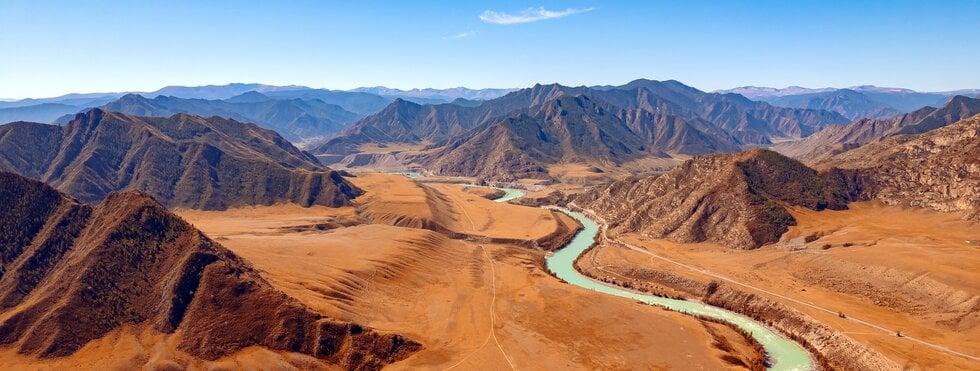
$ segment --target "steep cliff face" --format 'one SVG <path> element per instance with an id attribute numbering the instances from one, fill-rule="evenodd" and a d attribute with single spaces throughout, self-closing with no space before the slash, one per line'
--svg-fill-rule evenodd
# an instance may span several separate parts
<path id="1" fill-rule="evenodd" d="M 710 155 L 697 157 L 662 175 L 638 179 L 634 178 L 617 182 L 605 188 L 589 191 L 574 199 L 575 205 L 593 210 L 609 224 L 611 232 L 638 232 L 656 238 L 664 238 L 679 242 L 695 242 L 710 241 L 736 248 L 750 249 L 775 241 L 796 222 L 785 209 L 784 205 L 797 205 L 817 210 L 846 208 L 846 203 L 858 195 L 861 184 L 853 174 L 841 171 L 817 172 L 796 161 L 771 151 L 751 150 L 742 153 L 727 155 Z"/>
<path id="2" fill-rule="evenodd" d="M 292 202 L 307 206 L 312 205 L 343 206 L 362 192 L 331 170 L 319 164 L 314 157 L 295 148 L 276 133 L 253 125 L 214 117 L 208 119 L 182 114 L 166 117 L 137 117 L 94 109 L 78 115 L 64 127 L 32 123 L 14 123 L 0 126 L 0 170 L 10 171 L 41 180 L 84 202 L 94 202 L 103 199 L 109 192 L 132 189 L 146 192 L 169 206 L 205 209 L 223 209 L 236 206 Z"/>
<path id="3" fill-rule="evenodd" d="M 859 172 L 871 185 L 864 191 L 866 198 L 876 199 L 891 205 L 931 208 L 942 211 L 970 210 L 969 219 L 980 219 L 980 114 L 947 126 L 921 134 L 897 135 L 878 142 L 870 143 L 819 163 L 815 166 L 822 169 L 836 167 Z"/>
<path id="4" fill-rule="evenodd" d="M 0 324 L 0 346 L 14 347 L 20 352 L 45 357 L 67 356 L 123 325 L 147 326 L 164 333 L 181 332 L 180 350 L 210 361 L 255 344 L 276 350 L 305 353 L 349 369 L 377 369 L 414 353 L 422 346 L 399 335 L 379 333 L 360 326 L 323 317 L 270 286 L 248 263 L 208 238 L 145 194 L 135 191 L 111 194 L 98 206 L 82 205 L 44 184 L 9 173 L 0 173 L 0 199 L 6 207 L 0 210 Z"/>

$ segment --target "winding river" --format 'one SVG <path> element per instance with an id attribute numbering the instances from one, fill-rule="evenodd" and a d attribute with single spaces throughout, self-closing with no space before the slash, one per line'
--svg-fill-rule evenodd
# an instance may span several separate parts
<path id="1" fill-rule="evenodd" d="M 599 226 L 592 220 L 580 213 L 564 209 L 558 209 L 578 221 L 584 226 L 567 245 L 546 259 L 546 266 L 553 274 L 570 284 L 601 293 L 625 298 L 688 314 L 703 316 L 717 319 L 730 323 L 747 332 L 762 345 L 771 362 L 769 370 L 780 371 L 811 370 L 813 362 L 809 353 L 798 344 L 776 333 L 761 323 L 742 315 L 696 301 L 678 300 L 634 292 L 589 278 L 576 270 L 574 264 L 578 257 L 592 246 L 599 231 Z M 525 190 L 493 187 L 506 193 L 493 201 L 506 202 L 525 196 Z M 413 173 L 404 175 L 414 178 L 421 176 Z"/>
<path id="2" fill-rule="evenodd" d="M 730 311 L 695 301 L 678 300 L 638 293 L 592 279 L 578 272 L 574 267 L 575 262 L 594 242 L 599 232 L 598 225 L 583 214 L 565 209 L 558 209 L 583 224 L 584 229 L 577 233 L 570 243 L 546 259 L 546 267 L 558 277 L 570 284 L 605 294 L 622 297 L 684 313 L 714 318 L 730 323 L 746 331 L 763 346 L 772 363 L 768 370 L 788 371 L 793 370 L 809 370 L 813 367 L 810 354 L 798 344 L 776 333 L 762 324 L 745 316 Z M 493 201 L 505 202 L 525 196 L 525 192 L 517 189 L 498 188 L 506 193 Z"/>

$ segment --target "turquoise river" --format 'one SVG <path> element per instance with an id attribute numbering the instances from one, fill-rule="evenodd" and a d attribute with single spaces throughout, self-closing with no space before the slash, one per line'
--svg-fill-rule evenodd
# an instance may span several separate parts
<path id="1" fill-rule="evenodd" d="M 580 273 L 573 267 L 577 258 L 592 246 L 599 231 L 599 226 L 591 219 L 580 213 L 564 209 L 558 209 L 581 223 L 584 228 L 564 247 L 547 258 L 546 263 L 548 270 L 567 283 L 604 294 L 617 296 L 683 313 L 713 318 L 730 323 L 747 332 L 762 345 L 771 363 L 769 370 L 780 371 L 800 371 L 811 370 L 813 363 L 810 354 L 798 344 L 776 333 L 761 323 L 740 314 L 695 301 L 671 299 L 632 291 L 595 280 Z M 525 196 L 525 191 L 517 189 L 493 187 L 506 193 L 493 201 L 505 202 Z M 414 174 L 404 174 L 414 178 L 419 177 Z"/>

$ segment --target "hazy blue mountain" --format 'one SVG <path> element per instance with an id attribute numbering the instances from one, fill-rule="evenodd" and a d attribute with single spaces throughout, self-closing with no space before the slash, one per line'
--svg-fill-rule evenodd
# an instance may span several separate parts
<path id="1" fill-rule="evenodd" d="M 383 96 L 390 96 L 415 101 L 409 98 L 426 98 L 446 102 L 450 102 L 458 98 L 462 98 L 468 100 L 488 100 L 500 97 L 518 89 L 471 89 L 462 87 L 443 89 L 435 89 L 431 88 L 403 90 L 381 86 L 375 87 L 364 87 L 353 89 L 350 91 L 371 93 Z"/>
<path id="2" fill-rule="evenodd" d="M 795 95 L 819 93 L 833 91 L 838 89 L 832 88 L 819 88 L 813 89 L 796 86 L 792 86 L 784 88 L 760 87 L 754 86 L 743 86 L 731 89 L 713 91 L 716 93 L 733 93 L 742 95 L 753 100 L 766 100 L 764 98 L 780 97 L 790 95 Z"/>
<path id="3" fill-rule="evenodd" d="M 902 88 L 879 87 L 871 85 L 862 85 L 844 89 L 830 88 L 811 89 L 794 86 L 782 89 L 750 86 L 717 91 L 719 93 L 738 93 L 754 100 L 767 102 L 778 106 L 798 108 L 820 108 L 837 112 L 851 119 L 864 118 L 887 118 L 898 114 L 911 112 L 926 106 L 938 107 L 956 95 L 973 96 L 980 93 L 980 89 L 968 89 L 940 92 L 923 92 Z"/>
<path id="4" fill-rule="evenodd" d="M 54 103 L 73 106 L 84 107 L 95 106 L 104 104 L 125 94 L 126 93 L 91 93 L 87 94 L 70 94 L 49 98 L 30 98 L 18 100 L 10 100 L 0 102 L 0 108 L 10 108 L 31 106 L 48 103 Z"/>
<path id="5" fill-rule="evenodd" d="M 274 130 L 290 141 L 299 143 L 335 133 L 362 116 L 345 110 L 339 106 L 331 104 L 315 99 L 273 99 L 257 92 L 249 92 L 224 100 L 187 99 L 167 96 L 158 96 L 152 99 L 136 94 L 128 94 L 101 107 L 106 110 L 139 116 L 169 116 L 179 113 L 185 113 L 204 117 L 217 116 L 244 122 L 251 122 L 268 129 Z"/>
<path id="6" fill-rule="evenodd" d="M 784 154 L 804 161 L 815 162 L 827 159 L 838 154 L 852 150 L 868 143 L 881 140 L 890 136 L 901 134 L 920 134 L 940 128 L 980 113 L 980 99 L 975 99 L 964 96 L 955 96 L 939 108 L 927 106 L 911 112 L 884 119 L 861 118 L 847 125 L 832 125 L 802 140 L 776 144 L 773 149 Z"/>
<path id="7" fill-rule="evenodd" d="M 777 106 L 797 108 L 821 109 L 836 112 L 849 119 L 854 120 L 860 118 L 888 118 L 904 112 L 872 98 L 868 94 L 848 89 L 840 89 L 834 91 L 782 96 L 768 98 L 764 101 Z"/>
<path id="8" fill-rule="evenodd" d="M 155 97 L 159 95 L 192 99 L 202 99 L 217 100 L 226 99 L 252 91 L 261 92 L 267 92 L 287 90 L 310 89 L 299 85 L 277 86 L 253 83 L 232 83 L 224 85 L 186 86 L 168 86 L 155 91 L 142 94 L 148 97 Z"/>
<path id="9" fill-rule="evenodd" d="M 34 105 L 4 108 L 0 108 L 0 123 L 20 121 L 26 121 L 48 123 L 52 122 L 60 117 L 80 111 L 83 107 L 58 103 L 43 103 Z"/>
<path id="10" fill-rule="evenodd" d="M 264 94 L 270 97 L 280 99 L 284 98 L 317 99 L 327 103 L 337 105 L 348 111 L 356 113 L 364 116 L 376 113 L 392 102 L 395 98 L 385 97 L 374 94 L 359 92 L 353 92 L 339 91 L 324 89 L 307 89 L 281 90 L 264 92 Z"/>

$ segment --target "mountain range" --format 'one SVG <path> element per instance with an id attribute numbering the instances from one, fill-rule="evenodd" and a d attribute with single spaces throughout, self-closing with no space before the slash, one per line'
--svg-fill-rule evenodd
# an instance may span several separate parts
<path id="1" fill-rule="evenodd" d="M 858 147 L 866 143 L 877 141 L 892 135 L 922 133 L 951 124 L 960 120 L 980 113 L 980 100 L 963 96 L 955 96 L 939 108 L 926 106 L 912 112 L 895 116 L 887 119 L 859 119 L 847 125 L 832 125 L 810 136 L 797 141 L 779 143 L 772 147 L 775 150 L 806 162 L 817 162 Z"/>
<path id="2" fill-rule="evenodd" d="M 287 201 L 305 205 L 343 206 L 360 194 L 359 190 L 335 172 L 321 165 L 314 157 L 298 149 L 272 130 L 217 117 L 205 118 L 184 114 L 167 117 L 137 117 L 95 108 L 77 115 L 64 126 L 24 122 L 0 125 L 0 169 L 43 181 L 83 202 L 96 202 L 112 191 L 135 189 L 148 193 L 168 206 L 204 209 L 220 209 L 248 205 L 266 205 Z"/>
<path id="3" fill-rule="evenodd" d="M 337 105 L 350 112 L 357 114 L 359 118 L 376 112 L 396 98 L 400 98 L 424 104 L 447 103 L 460 99 L 462 103 L 496 98 L 516 89 L 470 89 L 461 87 L 448 89 L 420 89 L 402 90 L 383 87 L 359 88 L 345 91 L 340 90 L 317 89 L 296 85 L 279 86 L 251 83 L 233 83 L 224 85 L 184 86 L 169 86 L 150 92 L 133 92 L 70 94 L 50 98 L 11 100 L 0 100 L 0 123 L 16 121 L 32 121 L 49 123 L 65 115 L 72 115 L 88 108 L 99 107 L 130 94 L 136 94 L 152 99 L 162 96 L 174 98 L 216 101 L 222 101 L 251 92 L 261 93 L 271 99 L 282 100 L 296 99 L 311 100 L 317 99 L 329 104 Z M 201 114 L 197 112 L 183 112 L 193 114 Z"/>
<path id="4" fill-rule="evenodd" d="M 925 106 L 938 107 L 956 95 L 975 96 L 980 95 L 980 89 L 969 89 L 941 92 L 921 92 L 900 88 L 886 88 L 867 85 L 841 89 L 829 88 L 810 89 L 795 86 L 782 89 L 747 86 L 727 90 L 715 91 L 721 93 L 737 93 L 754 100 L 767 102 L 782 107 L 823 109 L 836 112 L 852 120 L 863 118 L 879 119 L 892 117 L 899 114 L 911 112 Z"/>
<path id="5" fill-rule="evenodd" d="M 91 342 L 126 327 L 135 327 L 166 336 L 178 335 L 175 348 L 204 360 L 214 360 L 251 346 L 310 355 L 345 369 L 377 369 L 406 357 L 421 349 L 421 345 L 400 335 L 380 333 L 353 323 L 327 318 L 273 287 L 249 263 L 209 238 L 143 192 L 133 191 L 109 194 L 99 205 L 82 204 L 45 184 L 10 173 L 0 172 L 0 252 L 0 344 L 43 359 L 72 355 Z"/>
<path id="6" fill-rule="evenodd" d="M 508 89 L 471 89 L 463 87 L 450 88 L 446 89 L 435 89 L 431 88 L 402 90 L 402 89 L 389 88 L 382 86 L 364 87 L 348 90 L 355 92 L 362 92 L 374 94 L 382 96 L 386 96 L 411 100 L 413 98 L 440 100 L 446 102 L 451 102 L 457 99 L 462 99 L 472 101 L 478 101 L 494 99 L 516 90 L 512 88 Z"/>
<path id="7" fill-rule="evenodd" d="M 343 129 L 350 123 L 362 117 L 335 104 L 330 104 L 318 99 L 273 99 L 261 93 L 251 91 L 223 100 L 188 99 L 162 95 L 152 99 L 136 94 L 128 94 L 99 107 L 105 110 L 139 116 L 168 116 L 179 113 L 185 113 L 205 117 L 216 116 L 239 121 L 256 123 L 265 128 L 273 130 L 292 142 L 298 143 L 328 136 Z M 74 115 L 66 115 L 55 122 L 65 123 Z"/>
<path id="8" fill-rule="evenodd" d="M 623 86 L 596 88 L 538 84 L 470 107 L 455 104 L 421 105 L 399 99 L 376 114 L 366 117 L 311 151 L 327 161 L 343 161 L 344 157 L 358 155 L 363 145 L 393 145 L 425 147 L 417 157 L 405 157 L 406 161 L 418 162 L 439 174 L 485 177 L 496 179 L 510 178 L 506 174 L 544 176 L 547 165 L 566 162 L 600 163 L 613 166 L 643 156 L 693 155 L 707 153 L 736 151 L 743 146 L 766 145 L 778 138 L 797 138 L 809 135 L 830 124 L 849 121 L 838 114 L 821 110 L 783 108 L 749 100 L 737 94 L 706 93 L 675 81 L 637 80 Z"/>
<path id="9" fill-rule="evenodd" d="M 661 175 L 626 179 L 588 191 L 575 197 L 571 204 L 596 211 L 614 233 L 637 232 L 650 237 L 668 239 L 679 243 L 714 242 L 733 248 L 751 249 L 776 242 L 796 221 L 786 207 L 795 206 L 816 210 L 831 209 L 846 209 L 849 202 L 875 200 L 891 205 L 929 208 L 942 211 L 966 211 L 965 219 L 980 219 L 980 113 L 940 128 L 922 133 L 897 134 L 831 157 L 812 167 L 770 150 L 754 149 L 740 153 L 698 156 Z"/>

